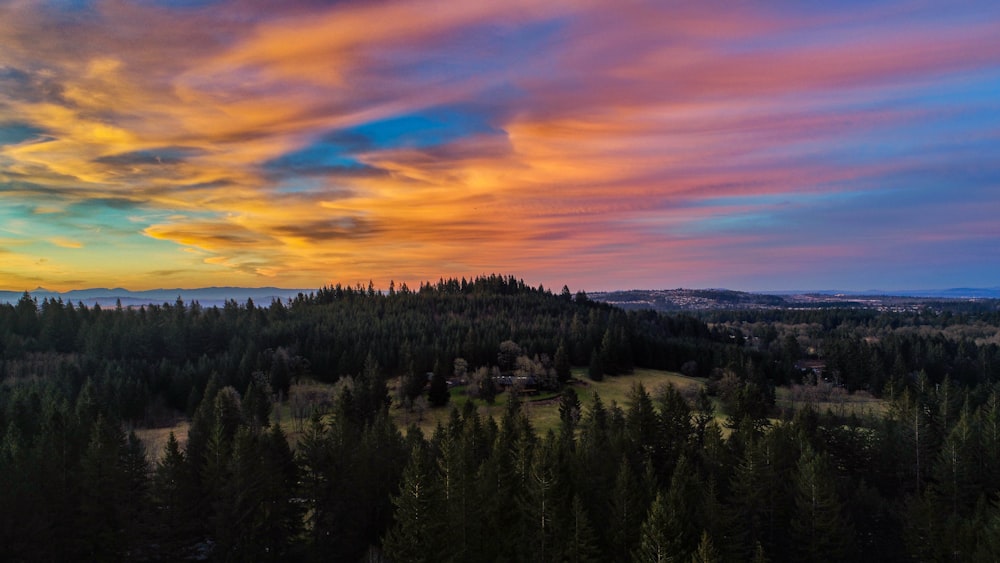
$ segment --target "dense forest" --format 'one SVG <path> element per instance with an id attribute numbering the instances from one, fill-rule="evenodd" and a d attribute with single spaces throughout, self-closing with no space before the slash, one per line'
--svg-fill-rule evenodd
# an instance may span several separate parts
<path id="1" fill-rule="evenodd" d="M 286 302 L 204 308 L 195 303 L 105 309 L 23 296 L 16 305 L 0 305 L 0 544 L 8 561 L 38 560 L 637 561 L 990 561 L 1000 559 L 1000 316 L 994 304 L 912 312 L 885 312 L 843 309 L 729 311 L 692 315 L 622 310 L 590 300 L 585 294 L 534 288 L 511 276 L 492 276 L 388 288 L 331 286 Z M 524 411 L 518 385 L 508 387 L 505 413 L 498 419 L 482 417 L 471 401 L 430 434 L 393 424 L 389 409 L 410 408 L 417 399 L 448 405 L 447 380 L 476 375 L 482 401 L 520 377 L 559 396 L 559 427 L 537 432 Z M 574 368 L 592 378 L 626 377 L 636 366 L 682 372 L 707 383 L 697 396 L 634 385 L 624 404 L 594 400 L 584 409 L 577 386 L 567 384 Z M 776 386 L 820 383 L 883 397 L 886 414 L 850 418 L 807 408 L 784 412 L 775 408 Z M 272 415 L 299 382 L 347 382 L 329 407 L 316 413 L 293 445 Z M 180 417 L 191 419 L 187 436 L 172 436 L 163 452 L 149 452 L 131 429 L 165 424 Z M 823 369 L 802 369 L 808 359 Z"/>

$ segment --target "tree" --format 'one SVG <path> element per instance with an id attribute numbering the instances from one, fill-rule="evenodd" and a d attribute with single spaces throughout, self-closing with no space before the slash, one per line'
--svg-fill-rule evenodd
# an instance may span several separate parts
<path id="1" fill-rule="evenodd" d="M 572 375 L 569 355 L 565 343 L 560 343 L 560 344 L 555 353 L 553 360 L 557 378 L 560 383 L 565 383 L 571 379 Z"/>
<path id="2" fill-rule="evenodd" d="M 443 374 L 436 373 L 431 376 L 431 379 L 428 394 L 428 399 L 432 407 L 442 407 L 446 405 L 450 398 L 450 394 L 447 380 Z"/>
<path id="3" fill-rule="evenodd" d="M 483 399 L 488 405 L 493 405 L 498 392 L 496 383 L 494 377 L 498 374 L 484 367 L 477 370 L 476 375 L 477 384 L 479 397 Z"/>
<path id="4" fill-rule="evenodd" d="M 563 432 L 572 436 L 581 415 L 582 406 L 576 391 L 571 387 L 565 387 L 560 395 L 559 410 L 560 425 Z"/>
<path id="5" fill-rule="evenodd" d="M 627 459 L 622 458 L 612 493 L 610 508 L 608 533 L 611 550 L 611 558 L 615 561 L 629 561 L 633 550 L 640 536 L 640 529 L 648 504 L 640 482 L 635 476 Z"/>
<path id="6" fill-rule="evenodd" d="M 634 467 L 640 467 L 644 460 L 648 458 L 655 463 L 660 461 L 655 450 L 659 440 L 659 420 L 651 398 L 641 382 L 634 382 L 631 387 L 626 397 L 627 407 L 625 422 L 629 460 Z"/>
<path id="7" fill-rule="evenodd" d="M 497 359 L 498 365 L 502 373 L 506 374 L 512 372 L 515 367 L 515 363 L 518 357 L 522 356 L 522 349 L 517 343 L 511 340 L 506 340 L 500 343 Z"/>
<path id="8" fill-rule="evenodd" d="M 99 416 L 92 426 L 90 441 L 81 460 L 81 509 L 83 518 L 81 532 L 85 544 L 84 551 L 88 557 L 96 560 L 121 558 L 124 554 L 127 539 L 124 535 L 124 510 L 128 484 L 120 460 L 125 444 L 124 434 L 115 423 Z"/>
<path id="9" fill-rule="evenodd" d="M 164 552 L 177 552 L 183 544 L 188 542 L 192 533 L 191 524 L 192 512 L 196 504 L 193 499 L 200 495 L 196 483 L 193 479 L 191 467 L 181 450 L 175 435 L 171 432 L 160 459 L 156 465 L 152 481 L 152 499 L 158 515 L 158 520 L 155 535 Z"/>
<path id="10" fill-rule="evenodd" d="M 842 504 L 836 492 L 828 460 L 824 454 L 818 454 L 807 446 L 801 454 L 795 475 L 795 510 L 792 522 L 793 548 L 796 552 L 796 560 L 805 562 L 810 561 L 850 561 L 853 532 L 845 521 L 842 512 Z"/>
<path id="11" fill-rule="evenodd" d="M 583 504 L 579 496 L 574 495 L 572 500 L 571 511 L 566 532 L 566 545 L 561 559 L 569 563 L 595 563 L 601 560 L 600 553 L 597 547 L 597 536 L 592 527 Z"/>
<path id="12" fill-rule="evenodd" d="M 453 371 L 454 377 L 460 381 L 465 380 L 468 374 L 468 370 L 469 366 L 467 361 L 463 358 L 459 357 L 456 357 L 453 362 Z"/>
<path id="13" fill-rule="evenodd" d="M 672 474 L 679 458 L 687 452 L 693 433 L 691 422 L 691 413 L 690 408 L 682 395 L 672 384 L 668 384 L 658 395 L 657 399 L 658 407 L 657 420 L 658 424 L 657 441 L 655 448 L 661 474 Z"/>
<path id="14" fill-rule="evenodd" d="M 547 561 L 554 558 L 554 554 L 558 552 L 556 544 L 563 535 L 563 518 L 569 509 L 569 497 L 564 496 L 570 485 L 561 471 L 555 434 L 550 430 L 543 441 L 532 452 L 529 442 L 521 441 L 522 445 L 529 446 L 521 449 L 525 458 L 531 458 L 518 499 L 525 517 L 525 532 L 523 540 L 527 549 L 526 556 L 542 561 Z"/>
<path id="15" fill-rule="evenodd" d="M 707 531 L 703 531 L 701 537 L 700 542 L 697 549 L 691 558 L 691 563 L 721 563 L 722 559 L 715 547 Z"/>
<path id="16" fill-rule="evenodd" d="M 240 394 L 231 386 L 226 386 L 219 390 L 218 394 L 214 397 L 214 405 L 215 425 L 221 433 L 221 435 L 226 442 L 231 442 L 243 420 L 243 417 Z"/>
<path id="17" fill-rule="evenodd" d="M 665 494 L 659 491 L 651 506 L 650 510 L 640 529 L 640 539 L 632 560 L 654 563 L 665 563 L 673 561 L 683 561 L 681 554 L 677 552 L 677 539 L 668 522 L 671 518 Z"/>
<path id="18" fill-rule="evenodd" d="M 602 381 L 604 377 L 604 369 L 602 365 L 600 355 L 595 349 L 592 353 L 588 369 L 588 377 L 593 381 Z"/>
<path id="19" fill-rule="evenodd" d="M 255 430 L 260 430 L 270 425 L 270 416 L 272 408 L 270 388 L 266 382 L 262 373 L 258 372 L 248 386 L 242 404 L 242 409 L 251 428 Z"/>
<path id="20" fill-rule="evenodd" d="M 373 353 L 369 351 L 362 371 L 355 379 L 354 395 L 360 422 L 369 422 L 390 405 L 391 401 L 385 379 L 380 371 L 380 366 Z"/>
<path id="21" fill-rule="evenodd" d="M 447 513 L 442 495 L 439 479 L 427 461 L 427 452 L 418 446 L 411 451 L 410 460 L 403 473 L 399 494 L 392 499 L 395 507 L 394 524 L 389 530 L 384 539 L 383 545 L 386 556 L 391 560 L 399 563 L 445 560 L 447 540 L 443 518 Z"/>
<path id="22" fill-rule="evenodd" d="M 416 398 L 422 395 L 427 381 L 427 377 L 425 373 L 420 373 L 414 370 L 411 363 L 411 365 L 407 372 L 401 377 L 399 390 L 403 401 L 411 411 Z"/>

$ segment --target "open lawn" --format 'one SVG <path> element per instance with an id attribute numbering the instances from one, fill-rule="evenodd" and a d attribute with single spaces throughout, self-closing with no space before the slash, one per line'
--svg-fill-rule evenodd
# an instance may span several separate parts
<path id="1" fill-rule="evenodd" d="M 629 390 L 636 383 L 641 383 L 654 398 L 659 388 L 671 383 L 687 396 L 693 397 L 705 381 L 672 372 L 638 368 L 632 375 L 605 377 L 603 381 L 595 382 L 585 377 L 586 369 L 574 369 L 572 384 L 577 393 L 585 411 L 591 406 L 596 391 L 607 408 L 614 402 L 624 407 Z M 428 436 L 433 432 L 438 423 L 446 424 L 450 415 L 452 405 L 461 410 L 468 399 L 462 387 L 451 389 L 451 399 L 448 407 L 409 412 L 394 405 L 389 414 L 402 429 L 414 423 Z M 552 392 L 523 397 L 522 406 L 538 433 L 544 433 L 551 429 L 556 429 L 559 424 L 558 402 L 560 394 Z M 509 394 L 502 393 L 497 396 L 494 406 L 488 405 L 481 401 L 476 402 L 480 416 L 500 419 L 505 411 Z"/>

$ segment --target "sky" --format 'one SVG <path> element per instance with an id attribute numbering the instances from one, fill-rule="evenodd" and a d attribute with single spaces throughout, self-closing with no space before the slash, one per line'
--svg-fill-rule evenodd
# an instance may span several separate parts
<path id="1" fill-rule="evenodd" d="M 832 289 L 915 289 L 1000 286 L 1000 3 L 989 1 L 702 2 L 640 1 L 200 1 L 0 0 L 0 289 L 119 287 L 134 289 L 221 286 L 313 287 L 374 282 L 376 287 L 490 273 L 512 274 L 535 286 L 591 290 L 717 287 L 745 290 Z"/>

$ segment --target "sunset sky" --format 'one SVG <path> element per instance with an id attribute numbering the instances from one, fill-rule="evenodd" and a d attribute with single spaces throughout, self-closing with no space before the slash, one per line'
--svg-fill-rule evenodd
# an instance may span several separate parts
<path id="1" fill-rule="evenodd" d="M 119 287 L 134 289 L 235 285 L 313 288 L 330 283 L 399 283 L 495 272 L 515 275 L 534 285 L 590 290 L 719 286 L 742 290 L 1000 287 L 1000 2 L 905 2 L 377 1 L 74 1 L 0 0 L 0 289 Z"/>

